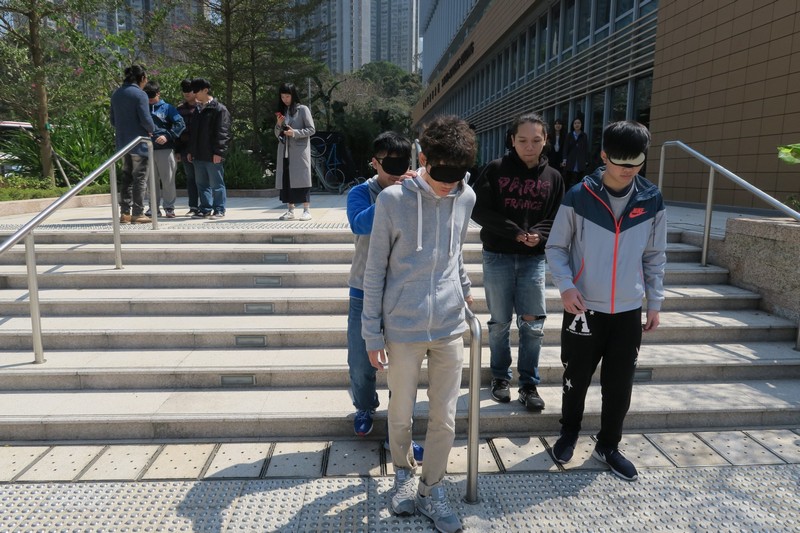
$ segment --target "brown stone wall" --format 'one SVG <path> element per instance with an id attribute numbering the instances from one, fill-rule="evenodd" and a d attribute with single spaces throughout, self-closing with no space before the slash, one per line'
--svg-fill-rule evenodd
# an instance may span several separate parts
<path id="1" fill-rule="evenodd" d="M 776 147 L 781 144 L 800 143 L 800 3 L 796 0 L 661 0 L 658 13 L 658 28 L 651 105 L 651 125 L 654 146 L 649 155 L 649 168 L 657 170 L 661 143 L 668 140 L 680 140 L 779 200 L 784 201 L 791 195 L 800 198 L 800 167 L 778 161 Z M 705 202 L 709 170 L 674 147 L 668 148 L 665 171 L 664 192 L 667 201 Z M 745 207 L 768 207 L 747 192 L 718 176 L 715 187 L 714 204 Z"/>

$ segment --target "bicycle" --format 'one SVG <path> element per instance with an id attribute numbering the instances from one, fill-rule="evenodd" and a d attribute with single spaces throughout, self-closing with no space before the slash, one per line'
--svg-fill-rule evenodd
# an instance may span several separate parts
<path id="1" fill-rule="evenodd" d="M 347 180 L 345 173 L 338 167 L 345 162 L 338 157 L 338 134 L 328 133 L 325 137 L 313 135 L 310 141 L 311 153 L 314 162 L 313 167 L 319 182 L 325 190 L 338 194 L 342 194 L 354 185 L 364 181 L 364 177 Z"/>

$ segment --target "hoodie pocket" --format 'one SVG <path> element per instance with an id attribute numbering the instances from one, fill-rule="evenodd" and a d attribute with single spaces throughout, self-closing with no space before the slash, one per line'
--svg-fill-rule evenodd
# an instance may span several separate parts
<path id="1" fill-rule="evenodd" d="M 463 320 L 465 302 L 461 285 L 457 282 L 451 279 L 440 280 L 437 285 L 434 300 L 431 325 L 435 329 L 459 323 Z"/>
<path id="2" fill-rule="evenodd" d="M 428 284 L 424 282 L 410 282 L 403 285 L 400 292 L 388 311 L 386 321 L 387 329 L 394 328 L 401 330 L 405 330 L 416 329 L 423 330 L 427 329 L 427 323 L 429 303 Z"/>

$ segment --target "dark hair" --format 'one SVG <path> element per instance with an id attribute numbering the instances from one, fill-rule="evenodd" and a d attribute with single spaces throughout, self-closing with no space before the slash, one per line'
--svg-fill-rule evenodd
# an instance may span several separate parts
<path id="1" fill-rule="evenodd" d="M 528 113 L 518 116 L 513 122 L 509 131 L 511 136 L 516 135 L 521 124 L 525 123 L 540 124 L 542 128 L 542 132 L 546 134 L 548 130 L 548 126 L 545 120 L 541 115 L 534 113 Z"/>
<path id="2" fill-rule="evenodd" d="M 375 139 L 373 143 L 373 155 L 377 155 L 383 153 L 387 155 L 393 155 L 397 157 L 404 157 L 410 159 L 411 155 L 411 142 L 403 136 L 393 131 L 388 131 L 380 134 Z"/>
<path id="3" fill-rule="evenodd" d="M 609 157 L 616 159 L 633 159 L 642 153 L 646 154 L 651 142 L 651 137 L 650 133 L 645 126 L 640 123 L 633 121 L 619 121 L 611 123 L 604 128 L 603 135 L 603 149 Z"/>
<path id="4" fill-rule="evenodd" d="M 184 79 L 180 82 L 181 92 L 186 93 L 191 92 L 192 90 L 192 81 L 189 79 Z"/>
<path id="5" fill-rule="evenodd" d="M 425 126 L 419 139 L 422 151 L 431 165 L 443 164 L 452 166 L 471 167 L 474 163 L 477 150 L 477 143 L 475 133 L 465 121 L 454 115 L 443 115 L 435 118 Z"/>
<path id="6" fill-rule="evenodd" d="M 295 85 L 287 82 L 280 85 L 278 92 L 277 111 L 286 111 L 286 114 L 293 115 L 296 113 L 296 108 L 301 102 L 297 89 Z M 291 102 L 289 106 L 287 106 L 282 102 L 281 97 L 282 94 L 291 94 Z"/>
<path id="7" fill-rule="evenodd" d="M 144 92 L 147 94 L 148 98 L 155 98 L 160 91 L 160 86 L 158 82 L 154 81 L 148 81 L 144 88 Z"/>
<path id="8" fill-rule="evenodd" d="M 138 85 L 146 76 L 146 71 L 142 66 L 138 65 L 133 65 L 126 68 L 124 72 L 124 83 L 134 83 Z"/>
<path id="9" fill-rule="evenodd" d="M 211 85 L 210 81 L 204 78 L 198 77 L 200 78 L 194 78 L 191 82 L 191 87 L 193 92 L 198 92 L 204 89 L 211 89 Z"/>

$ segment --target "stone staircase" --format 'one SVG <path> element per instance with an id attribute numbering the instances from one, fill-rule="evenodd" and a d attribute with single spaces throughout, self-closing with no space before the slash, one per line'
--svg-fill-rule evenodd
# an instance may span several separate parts
<path id="1" fill-rule="evenodd" d="M 79 231 L 38 230 L 36 236 L 46 364 L 29 364 L 33 360 L 24 251 L 21 245 L 0 256 L 0 440 L 271 438 L 336 438 L 352 436 L 352 403 L 349 396 L 346 357 L 347 276 L 353 251 L 352 236 L 345 224 L 280 223 L 268 228 L 224 223 L 211 226 L 176 225 L 155 232 L 141 227 L 123 227 L 123 270 L 115 270 L 110 228 Z M 680 242 L 681 233 L 670 231 L 666 280 L 667 296 L 658 331 L 645 335 L 627 428 L 630 432 L 711 428 L 775 427 L 795 424 L 800 416 L 800 352 L 793 350 L 796 324 L 758 310 L 759 295 L 728 285 L 725 268 L 699 266 L 700 249 Z M 484 436 L 523 434 L 554 434 L 559 428 L 561 367 L 558 348 L 561 306 L 557 291 L 548 283 L 548 317 L 541 363 L 541 394 L 548 406 L 541 414 L 526 413 L 517 403 L 498 405 L 491 401 L 485 388 L 481 392 L 481 431 Z M 488 316 L 483 291 L 477 228 L 471 228 L 465 254 L 486 345 Z M 587 401 L 586 430 L 599 425 L 599 387 L 591 387 Z M 456 429 L 463 438 L 467 426 L 468 381 L 465 367 Z M 418 397 L 416 430 L 424 433 L 427 414 L 424 371 Z M 381 406 L 377 416 L 382 421 L 388 401 L 384 375 L 379 374 Z M 488 382 L 488 347 L 483 348 L 482 381 Z M 376 423 L 375 438 L 385 436 L 385 423 Z"/>

